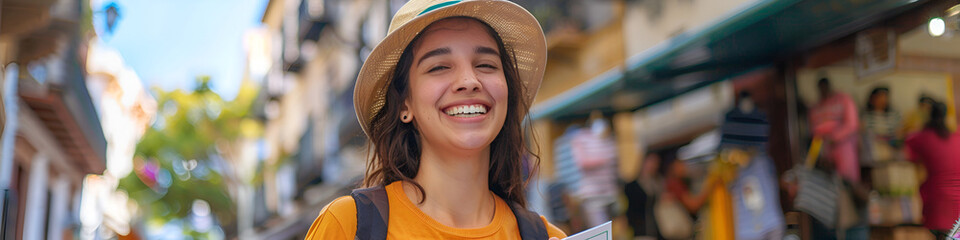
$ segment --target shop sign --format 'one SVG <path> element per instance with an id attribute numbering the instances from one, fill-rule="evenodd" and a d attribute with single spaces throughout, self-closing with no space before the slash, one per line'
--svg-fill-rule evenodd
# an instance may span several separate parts
<path id="1" fill-rule="evenodd" d="M 868 30 L 858 33 L 856 37 L 854 62 L 858 78 L 862 79 L 894 68 L 896 64 L 896 55 L 897 51 L 896 36 L 895 32 L 891 29 L 885 28 L 878 28 Z"/>

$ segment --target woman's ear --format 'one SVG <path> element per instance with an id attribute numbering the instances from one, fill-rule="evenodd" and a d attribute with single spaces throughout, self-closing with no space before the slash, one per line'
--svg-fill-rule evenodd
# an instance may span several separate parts
<path id="1" fill-rule="evenodd" d="M 409 100 L 405 100 L 402 106 L 401 107 L 400 116 L 400 120 L 404 123 L 411 123 L 414 117 L 410 108 Z"/>

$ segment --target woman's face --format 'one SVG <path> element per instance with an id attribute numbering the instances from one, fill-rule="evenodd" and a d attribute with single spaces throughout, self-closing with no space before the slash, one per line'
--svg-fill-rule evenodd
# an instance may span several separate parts
<path id="1" fill-rule="evenodd" d="M 881 91 L 876 94 L 875 94 L 871 100 L 874 107 L 875 108 L 870 110 L 875 110 L 880 111 L 886 109 L 888 105 L 888 93 L 883 91 Z"/>
<path id="2" fill-rule="evenodd" d="M 455 18 L 437 21 L 424 31 L 418 43 L 412 48 L 414 57 L 409 74 L 410 97 L 405 100 L 403 114 L 411 116 L 406 122 L 413 122 L 421 134 L 424 147 L 430 147 L 452 151 L 473 150 L 483 150 L 488 148 L 503 126 L 507 112 L 508 92 L 497 43 L 482 24 L 476 20 Z"/>
<path id="3" fill-rule="evenodd" d="M 931 110 L 932 106 L 933 105 L 926 101 L 921 101 L 919 104 L 919 109 L 925 112 L 929 112 Z"/>

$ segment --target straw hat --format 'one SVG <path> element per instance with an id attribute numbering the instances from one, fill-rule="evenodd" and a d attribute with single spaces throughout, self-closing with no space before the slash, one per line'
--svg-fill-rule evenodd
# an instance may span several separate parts
<path id="1" fill-rule="evenodd" d="M 471 0 L 455 1 L 433 0 L 411 0 L 401 7 L 392 20 L 386 37 L 377 45 L 366 59 L 358 76 L 354 92 L 354 101 L 356 114 L 363 130 L 369 136 L 370 125 L 374 116 L 381 110 L 385 103 L 385 96 L 395 67 L 404 49 L 422 30 L 435 21 L 450 17 L 464 16 L 479 19 L 492 27 L 500 36 L 508 53 L 513 53 L 520 79 L 526 90 L 524 100 L 528 103 L 532 103 L 543 77 L 547 52 L 544 34 L 538 22 L 533 15 L 517 4 L 502 0 Z"/>

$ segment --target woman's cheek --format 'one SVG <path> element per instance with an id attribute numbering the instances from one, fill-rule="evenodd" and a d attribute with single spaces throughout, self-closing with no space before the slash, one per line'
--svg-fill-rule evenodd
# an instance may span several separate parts
<path id="1" fill-rule="evenodd" d="M 411 92 L 412 96 L 419 99 L 418 103 L 423 104 L 424 106 L 432 109 L 434 104 L 440 99 L 446 90 L 446 86 L 442 82 L 431 79 L 420 79 L 423 81 L 416 82 L 419 84 L 411 84 Z"/>
<path id="2" fill-rule="evenodd" d="M 503 78 L 492 81 L 491 86 L 492 86 L 489 90 L 491 95 L 499 102 L 500 101 L 506 101 L 508 97 L 507 85 L 505 80 Z"/>

